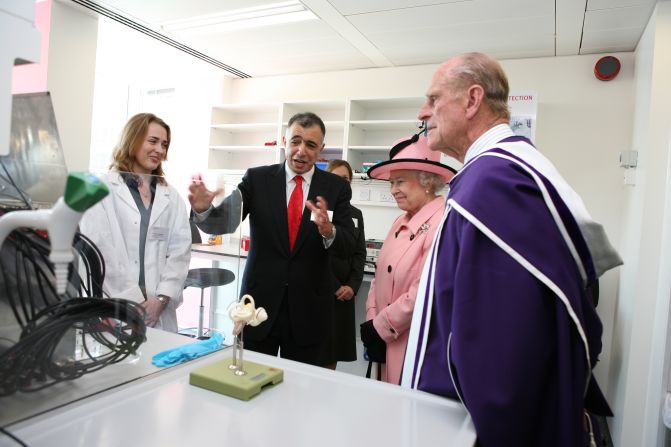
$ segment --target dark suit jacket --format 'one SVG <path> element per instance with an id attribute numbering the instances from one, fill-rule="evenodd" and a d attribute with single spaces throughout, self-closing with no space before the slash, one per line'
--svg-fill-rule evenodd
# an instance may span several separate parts
<path id="1" fill-rule="evenodd" d="M 251 294 L 257 306 L 265 307 L 269 317 L 268 321 L 256 327 L 245 327 L 245 337 L 251 340 L 263 340 L 270 332 L 280 308 L 286 287 L 290 322 L 295 340 L 298 344 L 307 345 L 319 343 L 328 332 L 333 316 L 332 281 L 327 250 L 315 223 L 310 221 L 311 211 L 305 206 L 293 252 L 289 251 L 285 164 L 251 168 L 247 171 L 238 187 L 242 197 L 242 219 L 249 215 L 250 221 L 250 246 L 241 287 L 241 294 Z M 321 196 L 327 201 L 329 209 L 334 211 L 332 221 L 336 228 L 336 236 L 329 250 L 351 252 L 354 244 L 354 230 L 350 204 L 351 190 L 347 182 L 337 176 L 315 168 L 307 199 L 315 201 L 317 196 Z M 212 234 L 232 233 L 240 222 L 240 202 L 235 200 L 239 195 L 233 194 L 212 211 L 206 220 L 198 225 L 203 231 Z"/>
<path id="2" fill-rule="evenodd" d="M 367 251 L 366 252 L 364 225 L 362 212 L 357 208 L 351 205 L 352 214 L 352 218 L 358 222 L 354 229 L 354 245 L 352 249 L 344 253 L 334 250 L 330 250 L 331 265 L 334 278 L 334 289 L 336 290 L 343 285 L 347 285 L 351 287 L 356 295 L 362 282 Z"/>
<path id="3" fill-rule="evenodd" d="M 326 343 L 323 349 L 323 364 L 331 364 L 338 361 L 356 361 L 356 338 L 355 299 L 361 299 L 366 300 L 365 296 L 356 298 L 363 279 L 366 251 L 364 224 L 362 212 L 357 208 L 352 206 L 352 216 L 357 222 L 354 231 L 355 241 L 353 251 L 341 253 L 336 250 L 329 250 L 333 280 L 333 287 L 334 293 L 341 285 L 348 285 L 353 289 L 355 296 L 347 301 L 341 301 L 334 298 L 334 315 L 333 340 L 331 344 Z"/>

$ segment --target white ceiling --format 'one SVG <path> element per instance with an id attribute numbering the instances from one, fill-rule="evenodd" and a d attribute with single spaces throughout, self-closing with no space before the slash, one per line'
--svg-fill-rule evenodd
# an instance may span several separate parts
<path id="1" fill-rule="evenodd" d="M 261 76 L 349 69 L 438 63 L 455 54 L 468 51 L 484 52 L 501 59 L 557 56 L 626 51 L 634 50 L 657 0 L 301 0 L 302 4 L 317 15 L 318 20 L 275 25 L 228 32 L 202 32 L 191 30 L 166 32 L 160 26 L 166 22 L 185 19 L 275 3 L 280 0 L 97 0 L 90 1 L 118 13 L 206 55 L 251 76 Z"/>

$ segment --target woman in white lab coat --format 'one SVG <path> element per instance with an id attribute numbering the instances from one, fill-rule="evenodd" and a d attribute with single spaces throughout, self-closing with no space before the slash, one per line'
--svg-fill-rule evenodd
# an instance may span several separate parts
<path id="1" fill-rule="evenodd" d="M 141 303 L 146 310 L 146 325 L 177 332 L 176 309 L 182 302 L 182 292 L 190 261 L 191 235 L 185 203 L 173 187 L 169 186 L 163 177 L 162 161 L 166 159 L 170 141 L 170 128 L 164 121 L 152 114 L 142 113 L 131 118 L 124 128 L 118 145 L 114 150 L 110 172 L 102 176 L 102 180 L 110 187 L 110 195 L 84 214 L 81 224 L 81 231 L 93 240 L 102 252 L 105 261 L 106 271 L 103 289 L 110 297 L 123 298 Z"/>

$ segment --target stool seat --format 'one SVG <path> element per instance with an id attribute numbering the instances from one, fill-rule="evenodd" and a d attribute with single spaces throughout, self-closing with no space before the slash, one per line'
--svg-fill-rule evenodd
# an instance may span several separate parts
<path id="1" fill-rule="evenodd" d="M 234 281 L 235 277 L 234 273 L 229 270 L 220 268 L 198 268 L 189 270 L 184 286 L 184 288 L 189 287 L 203 288 L 221 286 L 228 284 Z"/>
<path id="2" fill-rule="evenodd" d="M 197 338 L 200 339 L 210 338 L 203 335 L 204 307 L 204 289 L 206 288 L 226 285 L 233 282 L 236 279 L 234 273 L 227 269 L 210 267 L 212 268 L 197 268 L 189 270 L 185 281 L 184 288 L 191 287 L 200 288 L 201 292 L 199 312 L 199 318 L 197 332 Z"/>

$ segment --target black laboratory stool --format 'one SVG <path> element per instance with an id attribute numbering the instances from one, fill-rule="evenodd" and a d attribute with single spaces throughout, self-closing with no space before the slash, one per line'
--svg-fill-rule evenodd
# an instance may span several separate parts
<path id="1" fill-rule="evenodd" d="M 229 270 L 220 268 L 198 268 L 189 270 L 185 283 L 184 288 L 191 287 L 196 287 L 201 289 L 198 325 L 197 332 L 197 339 L 210 338 L 203 335 L 204 307 L 204 289 L 207 288 L 221 286 L 228 284 L 234 281 L 235 277 L 234 273 Z"/>
<path id="2" fill-rule="evenodd" d="M 204 307 L 204 288 L 222 286 L 228 284 L 234 281 L 235 277 L 234 273 L 226 269 L 212 267 L 210 268 L 198 268 L 189 270 L 184 286 L 184 288 L 191 287 L 196 287 L 201 289 L 201 293 L 197 334 L 198 339 L 210 338 L 203 335 Z M 190 220 L 192 243 L 202 243 L 202 239 L 199 231 L 196 225 Z"/>

